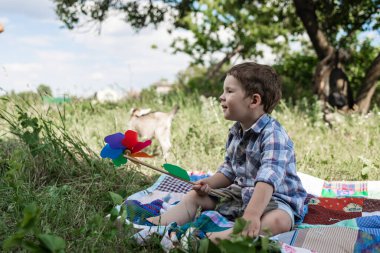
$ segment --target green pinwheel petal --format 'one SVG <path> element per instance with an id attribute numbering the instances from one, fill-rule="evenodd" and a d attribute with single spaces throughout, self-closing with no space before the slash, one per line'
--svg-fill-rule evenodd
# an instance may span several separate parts
<path id="1" fill-rule="evenodd" d="M 166 163 L 162 165 L 162 166 L 168 173 L 172 175 L 185 180 L 190 181 L 190 178 L 188 174 L 185 170 L 178 166 L 171 164 Z"/>
<path id="2" fill-rule="evenodd" d="M 116 167 L 118 167 L 126 163 L 127 163 L 128 160 L 122 155 L 121 155 L 115 159 L 113 159 L 113 162 Z"/>

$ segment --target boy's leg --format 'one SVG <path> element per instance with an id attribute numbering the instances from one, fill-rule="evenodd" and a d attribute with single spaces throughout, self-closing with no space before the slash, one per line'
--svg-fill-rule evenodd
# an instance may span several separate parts
<path id="1" fill-rule="evenodd" d="M 217 232 L 207 233 L 207 237 L 212 241 L 215 243 L 218 243 L 218 241 L 217 239 L 223 240 L 224 239 L 230 239 L 230 235 L 232 234 L 233 230 L 233 228 L 232 228 L 219 232 Z"/>
<path id="2" fill-rule="evenodd" d="M 167 225 L 175 221 L 178 225 L 182 225 L 188 222 L 193 220 L 199 207 L 206 210 L 214 209 L 217 203 L 208 196 L 209 195 L 203 196 L 199 196 L 196 192 L 192 190 L 186 194 L 182 200 L 175 206 L 171 208 L 160 216 L 151 217 L 147 219 L 150 222 L 157 225 Z"/>
<path id="3" fill-rule="evenodd" d="M 261 219 L 261 223 L 260 234 L 263 235 L 269 235 L 271 236 L 290 231 L 291 230 L 293 226 L 293 222 L 294 222 L 290 216 L 290 214 L 284 210 L 280 209 L 275 209 L 265 214 Z"/>
<path id="4" fill-rule="evenodd" d="M 261 221 L 260 235 L 264 235 L 271 236 L 290 231 L 293 225 L 293 222 L 289 213 L 281 209 L 276 209 L 269 212 L 262 216 Z M 209 233 L 207 235 L 209 239 L 216 243 L 218 241 L 215 239 L 229 239 L 233 230 L 232 228 L 227 230 L 219 232 Z M 244 236 L 244 231 L 243 234 Z"/>

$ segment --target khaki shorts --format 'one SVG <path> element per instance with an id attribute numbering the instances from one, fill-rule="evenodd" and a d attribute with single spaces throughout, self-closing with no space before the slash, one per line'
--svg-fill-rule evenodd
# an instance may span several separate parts
<path id="1" fill-rule="evenodd" d="M 217 202 L 216 206 L 215 211 L 217 211 L 225 217 L 231 220 L 233 220 L 242 216 L 243 216 L 245 208 L 242 200 L 241 191 L 241 187 L 237 185 L 233 184 L 226 188 L 217 189 L 221 192 L 231 197 L 229 198 L 224 198 L 212 197 L 213 200 Z M 271 198 L 271 199 L 267 206 L 264 210 L 263 215 L 271 211 L 278 209 L 282 210 L 289 214 L 292 224 L 292 229 L 293 229 L 295 221 L 294 213 L 291 207 L 285 202 L 278 199 Z"/>

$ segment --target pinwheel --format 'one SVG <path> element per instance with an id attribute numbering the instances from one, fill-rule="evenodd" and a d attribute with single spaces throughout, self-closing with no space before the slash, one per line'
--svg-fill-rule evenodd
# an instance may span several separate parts
<path id="1" fill-rule="evenodd" d="M 140 151 L 151 144 L 151 139 L 144 142 L 138 142 L 138 136 L 137 132 L 131 130 L 127 130 L 124 134 L 120 133 L 116 133 L 111 135 L 106 136 L 104 139 L 107 144 L 102 148 L 100 155 L 103 158 L 108 158 L 112 159 L 113 163 L 118 167 L 127 162 L 127 158 L 124 156 L 127 155 L 133 157 L 152 157 L 152 156 Z"/>
<path id="2" fill-rule="evenodd" d="M 161 166 L 166 170 L 163 170 L 159 168 L 139 160 L 133 157 L 128 157 L 130 156 L 126 155 L 127 158 L 134 162 L 145 166 L 159 172 L 176 178 L 187 183 L 194 185 L 196 184 L 195 182 L 191 182 L 187 172 L 183 169 L 178 166 L 171 164 L 166 163 Z M 209 194 L 214 196 L 226 198 L 229 198 L 229 196 L 217 190 L 213 189 L 212 188 Z"/>
<path id="3" fill-rule="evenodd" d="M 195 185 L 196 183 L 190 181 L 190 177 L 186 171 L 178 166 L 171 164 L 166 163 L 161 166 L 166 170 L 161 169 L 139 160 L 135 157 L 152 157 L 152 156 L 140 151 L 151 144 L 151 139 L 144 142 L 139 142 L 137 132 L 131 130 L 127 130 L 124 135 L 121 133 L 116 133 L 108 136 L 104 139 L 107 144 L 103 148 L 100 154 L 102 158 L 108 158 L 112 159 L 116 167 L 120 166 L 130 160 L 135 163 L 140 164 L 159 172 L 176 178 L 182 181 Z M 223 193 L 216 190 L 212 189 L 210 195 L 221 197 L 229 197 Z"/>

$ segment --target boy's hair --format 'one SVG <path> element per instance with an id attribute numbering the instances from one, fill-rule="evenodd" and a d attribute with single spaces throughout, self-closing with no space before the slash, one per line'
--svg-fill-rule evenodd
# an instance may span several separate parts
<path id="1" fill-rule="evenodd" d="M 267 113 L 271 113 L 274 108 L 278 103 L 281 98 L 282 94 L 282 85 L 280 76 L 278 75 L 272 67 L 265 65 L 258 64 L 253 62 L 246 62 L 233 66 L 229 71 L 228 69 L 227 75 L 230 75 L 237 79 L 241 84 L 246 93 L 246 96 L 250 96 L 257 93 L 261 96 L 264 107 L 264 111 Z"/>

